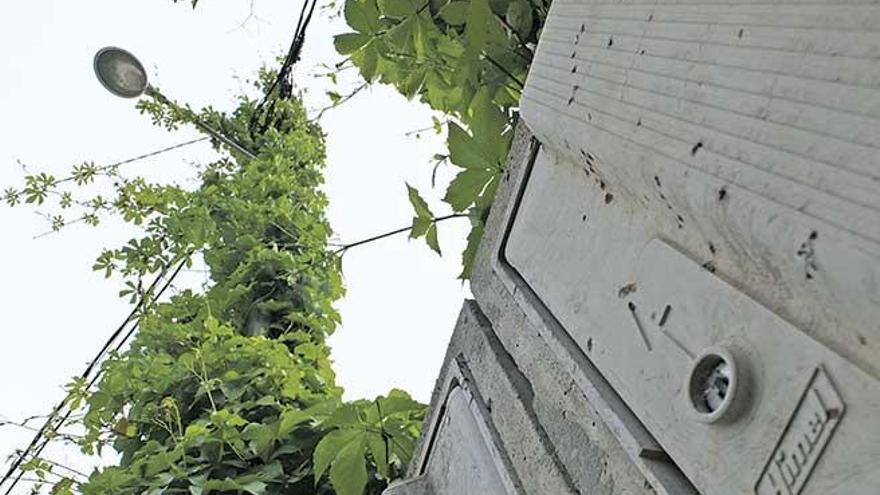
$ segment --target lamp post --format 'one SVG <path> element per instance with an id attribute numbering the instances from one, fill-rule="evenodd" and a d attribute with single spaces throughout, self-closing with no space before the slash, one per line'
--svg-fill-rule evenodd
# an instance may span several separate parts
<path id="1" fill-rule="evenodd" d="M 170 103 L 170 101 L 156 89 L 149 84 L 147 74 L 141 62 L 131 53 L 123 49 L 115 47 L 105 47 L 97 52 L 94 59 L 94 70 L 99 81 L 110 93 L 123 98 L 136 98 L 145 94 L 154 98 L 163 103 Z M 193 123 L 203 132 L 223 143 L 234 150 L 254 160 L 255 155 L 233 140 L 223 135 L 197 119 Z"/>

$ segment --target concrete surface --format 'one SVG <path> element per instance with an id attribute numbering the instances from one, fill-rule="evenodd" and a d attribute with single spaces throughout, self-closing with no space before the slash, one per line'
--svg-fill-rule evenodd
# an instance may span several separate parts
<path id="1" fill-rule="evenodd" d="M 651 493 L 641 476 L 610 435 L 589 411 L 590 407 L 570 383 L 550 374 L 535 377 L 539 382 L 532 382 L 522 372 L 501 344 L 476 302 L 468 300 L 462 309 L 432 401 L 432 411 L 410 473 L 411 480 L 393 486 L 385 492 L 389 495 L 494 493 L 517 494 L 636 494 Z M 467 424 L 457 418 L 467 413 L 449 402 L 465 396 L 461 389 L 466 389 L 473 410 L 483 417 L 486 431 L 478 435 L 472 428 L 450 428 L 449 424 Z M 477 439 L 484 444 L 475 448 L 473 440 Z M 553 369 L 552 361 L 548 361 L 546 368 Z"/>
<path id="2" fill-rule="evenodd" d="M 476 301 L 465 303 L 432 402 L 432 413 L 409 481 L 389 489 L 389 494 L 515 493 L 554 494 L 875 495 L 880 485 L 880 126 L 880 3 L 848 0 L 797 0 L 788 3 L 556 0 L 552 5 L 522 100 L 522 118 L 476 261 L 471 285 Z M 723 356 L 723 390 L 696 373 L 703 356 Z M 707 391 L 716 395 L 710 412 Z"/>

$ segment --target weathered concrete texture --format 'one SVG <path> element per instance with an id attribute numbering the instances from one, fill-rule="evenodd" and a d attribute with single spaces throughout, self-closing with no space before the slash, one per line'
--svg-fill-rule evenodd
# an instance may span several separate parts
<path id="1" fill-rule="evenodd" d="M 705 4 L 554 0 L 521 101 L 522 119 L 484 234 L 470 285 L 477 302 L 465 305 L 435 396 L 429 432 L 413 476 L 422 476 L 409 493 L 491 493 L 503 484 L 508 493 L 658 494 L 663 495 L 770 493 L 813 495 L 876 493 L 880 482 L 880 303 L 880 78 L 876 28 L 880 23 L 880 3 L 848 1 Z M 719 408 L 708 407 L 708 382 L 693 371 L 705 355 L 723 355 L 728 376 Z M 464 473 L 497 473 L 492 486 L 476 487 Z M 471 407 L 457 412 L 448 406 L 467 392 Z"/>
<path id="2" fill-rule="evenodd" d="M 507 217 L 516 199 L 519 182 L 510 177 L 522 177 L 530 163 L 533 141 L 527 127 L 520 125 L 510 154 L 508 170 L 498 194 L 478 256 L 472 287 L 479 301 L 465 301 L 431 400 L 431 410 L 407 480 L 388 488 L 387 495 L 469 494 L 473 493 L 621 495 L 656 493 L 644 473 L 645 464 L 661 464 L 661 470 L 647 472 L 655 484 L 658 476 L 667 478 L 661 485 L 681 486 L 681 490 L 668 493 L 693 493 L 689 486 L 680 484 L 665 462 L 636 458 L 625 450 L 617 434 L 601 418 L 582 390 L 583 375 L 573 376 L 581 367 L 559 358 L 558 352 L 548 346 L 546 326 L 537 325 L 526 315 L 515 297 L 499 278 L 496 260 Z M 462 420 L 467 414 L 451 405 L 461 390 L 468 394 L 473 418 Z M 480 426 L 481 434 L 475 435 L 469 421 Z M 629 451 L 639 452 L 638 444 Z"/>
<path id="3" fill-rule="evenodd" d="M 477 493 L 572 494 L 576 493 L 601 495 L 651 493 L 645 486 L 644 480 L 601 422 L 596 420 L 589 405 L 560 370 L 556 369 L 546 349 L 533 348 L 530 353 L 535 359 L 544 361 L 539 372 L 527 378 L 498 339 L 476 302 L 468 300 L 462 309 L 432 401 L 432 413 L 427 422 L 424 436 L 411 472 L 412 480 L 394 486 L 387 491 L 388 495 L 411 495 Z M 453 404 L 457 392 L 465 388 L 470 396 L 471 410 L 482 416 L 485 432 L 479 440 L 486 442 L 484 447 L 474 445 L 475 433 L 454 415 L 464 413 Z"/>
<path id="4" fill-rule="evenodd" d="M 546 325 L 535 324 L 535 318 L 529 318 L 518 303 L 516 289 L 512 293 L 499 276 L 498 258 L 505 237 L 508 220 L 516 206 L 517 195 L 530 163 L 535 144 L 527 127 L 520 124 L 510 155 L 503 185 L 499 188 L 477 259 L 471 285 L 481 309 L 489 320 L 500 346 L 508 350 L 511 361 L 515 362 L 523 380 L 531 384 L 536 399 L 530 401 L 534 415 L 568 477 L 573 490 L 586 494 L 620 494 L 655 493 L 644 474 L 623 448 L 618 434 L 614 433 L 596 411 L 596 404 L 591 404 L 578 382 L 583 382 L 582 368 L 572 361 L 560 360 L 558 352 L 547 345 L 555 339 Z M 676 478 L 664 468 L 659 470 L 659 476 Z M 690 493 L 690 488 L 684 484 L 678 493 Z M 647 459 L 639 459 L 641 463 L 658 463 Z"/>
<path id="5" fill-rule="evenodd" d="M 537 343 L 528 341 L 517 318 L 521 311 L 659 493 L 699 492 L 707 494 L 780 493 L 815 495 L 876 493 L 880 482 L 880 326 L 880 156 L 878 142 L 880 90 L 875 32 L 880 19 L 878 4 L 849 1 L 794 3 L 733 2 L 725 5 L 568 0 L 554 0 L 521 101 L 521 115 L 542 146 L 527 168 L 511 162 L 507 187 L 495 203 L 472 290 L 499 337 L 526 375 Z M 736 366 L 724 395 L 728 409 L 707 407 L 692 374 L 700 356 L 723 351 Z M 713 423 L 707 410 L 727 416 Z M 671 460 L 662 465 L 646 458 Z"/>

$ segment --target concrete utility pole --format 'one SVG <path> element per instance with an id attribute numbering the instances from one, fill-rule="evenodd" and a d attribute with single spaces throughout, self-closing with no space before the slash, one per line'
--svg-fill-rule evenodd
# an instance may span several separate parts
<path id="1" fill-rule="evenodd" d="M 408 479 L 388 489 L 387 495 L 517 494 L 650 495 L 866 495 L 880 493 L 880 81 L 880 4 L 851 0 L 803 2 L 622 2 L 615 0 L 553 0 L 522 95 L 520 127 L 480 245 L 471 282 L 475 300 L 465 303 L 434 393 L 429 420 Z"/>
<path id="2" fill-rule="evenodd" d="M 94 59 L 94 70 L 99 81 L 110 93 L 123 98 L 136 98 L 145 94 L 154 98 L 163 103 L 170 103 L 170 100 L 149 84 L 147 74 L 141 62 L 131 53 L 123 49 L 115 47 L 105 47 L 97 52 Z M 253 154 L 238 143 L 220 133 L 201 121 L 197 120 L 193 122 L 201 131 L 224 144 L 235 151 L 251 159 L 256 158 Z"/>

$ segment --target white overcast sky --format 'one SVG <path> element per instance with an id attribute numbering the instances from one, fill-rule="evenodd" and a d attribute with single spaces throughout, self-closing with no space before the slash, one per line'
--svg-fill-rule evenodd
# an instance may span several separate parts
<path id="1" fill-rule="evenodd" d="M 197 136 L 191 128 L 169 133 L 156 128 L 134 110 L 133 101 L 113 98 L 98 85 L 92 71 L 92 54 L 104 45 L 128 48 L 143 60 L 155 83 L 170 96 L 194 104 L 230 108 L 241 84 L 264 62 L 271 61 L 288 46 L 301 4 L 288 1 L 256 0 L 254 16 L 241 26 L 249 13 L 249 0 L 204 0 L 196 11 L 170 0 L 124 1 L 28 0 L 5 9 L 0 24 L 0 188 L 20 185 L 23 173 L 16 160 L 62 177 L 72 164 L 88 160 L 107 164 Z M 39 239 L 32 238 L 46 229 L 46 221 L 28 207 L 0 207 L 0 309 L 0 416 L 15 419 L 46 413 L 63 395 L 62 385 L 79 372 L 129 310 L 127 303 L 117 297 L 118 284 L 89 269 L 101 246 L 113 246 L 130 238 L 133 231 L 115 222 L 95 227 L 75 226 Z M 394 387 L 405 388 L 421 401 L 428 400 L 462 301 L 468 291 L 457 279 L 468 221 L 453 220 L 439 227 L 443 259 L 404 235 L 350 251 L 343 263 L 348 294 L 339 304 L 344 322 L 331 340 L 338 379 L 349 398 L 372 397 Z M 321 123 L 328 136 L 327 193 L 330 199 L 329 218 L 340 241 L 352 241 L 408 224 L 411 216 L 404 181 L 421 188 L 437 214 L 449 212 L 437 201 L 443 190 L 430 191 L 431 155 L 443 151 L 443 138 L 427 132 L 419 140 L 404 133 L 431 125 L 431 112 L 423 105 L 404 99 L 389 87 L 375 87 L 325 115 Z M 312 108 L 320 105 L 325 81 L 310 77 L 319 61 L 339 61 L 332 49 L 332 35 L 345 31 L 341 22 L 318 14 L 309 29 L 304 56 L 296 71 L 298 83 L 308 89 Z M 186 163 L 204 161 L 214 155 L 207 145 L 201 144 L 143 163 L 133 169 L 154 178 L 187 182 Z M 0 426 L 0 461 L 31 437 L 27 433 Z M 452 171 L 441 170 L 439 182 L 447 182 Z"/>

